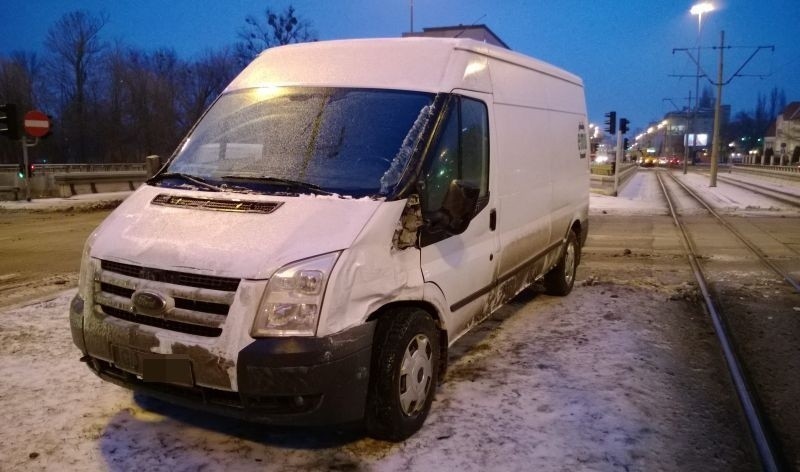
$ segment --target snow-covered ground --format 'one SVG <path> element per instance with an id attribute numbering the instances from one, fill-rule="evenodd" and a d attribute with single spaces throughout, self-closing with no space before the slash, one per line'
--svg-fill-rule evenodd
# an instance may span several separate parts
<path id="1" fill-rule="evenodd" d="M 473 471 L 496 470 L 753 470 L 753 458 L 706 317 L 695 303 L 690 275 L 678 256 L 663 270 L 647 259 L 601 258 L 591 253 L 591 236 L 575 290 L 566 298 L 549 297 L 535 291 L 526 292 L 453 347 L 450 369 L 424 428 L 404 443 L 390 444 L 364 438 L 359 431 L 282 430 L 234 421 L 160 403 L 97 379 L 78 359 L 80 354 L 71 342 L 67 312 L 73 288 L 39 301 L 0 309 L 0 414 L 0 470 L 344 470 L 413 471 L 446 470 Z M 666 214 L 666 209 L 652 171 L 640 171 L 617 197 L 591 195 L 591 217 Z M 730 186 L 707 187 L 707 177 L 693 174 L 680 177 L 709 199 L 728 209 L 792 215 L 797 212 Z M 3 202 L 21 208 L 35 203 L 41 211 L 58 210 L 56 201 Z M 88 205 L 103 205 L 104 196 L 90 196 Z M 641 283 L 662 277 L 661 283 Z"/>
<path id="2" fill-rule="evenodd" d="M 672 173 L 691 188 L 716 209 L 724 213 L 735 214 L 739 216 L 765 215 L 774 216 L 782 215 L 793 216 L 800 216 L 800 209 L 768 198 L 718 180 L 716 187 L 709 187 L 709 175 L 692 172 L 685 175 L 676 170 Z M 669 214 L 661 189 L 655 177 L 655 172 L 667 172 L 662 169 L 646 168 L 638 171 L 621 189 L 618 197 L 595 194 L 591 194 L 590 209 L 592 214 L 643 215 Z M 724 178 L 769 185 L 782 191 L 792 193 L 800 197 L 800 181 L 770 179 L 744 174 L 719 173 Z M 678 205 L 684 207 L 696 207 L 687 195 L 678 194 Z"/>
<path id="3" fill-rule="evenodd" d="M 42 212 L 63 211 L 74 209 L 86 210 L 106 208 L 111 208 L 117 205 L 133 192 L 129 191 L 121 191 L 123 192 L 83 194 L 77 195 L 67 198 L 34 198 L 29 202 L 23 199 L 16 201 L 0 201 L 0 211 L 38 211 Z"/>

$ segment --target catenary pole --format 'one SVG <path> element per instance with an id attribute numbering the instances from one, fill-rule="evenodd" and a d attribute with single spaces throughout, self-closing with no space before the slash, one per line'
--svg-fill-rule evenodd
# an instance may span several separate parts
<path id="1" fill-rule="evenodd" d="M 723 29 L 721 33 L 719 58 L 717 82 L 717 94 L 715 108 L 715 114 L 713 132 L 710 180 L 709 187 L 716 187 L 720 144 L 720 132 L 721 110 L 723 83 L 723 64 L 724 38 L 725 34 Z"/>

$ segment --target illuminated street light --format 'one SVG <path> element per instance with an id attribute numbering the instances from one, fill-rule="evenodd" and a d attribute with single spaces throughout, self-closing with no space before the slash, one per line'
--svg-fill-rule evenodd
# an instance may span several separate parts
<path id="1" fill-rule="evenodd" d="M 703 2 L 696 4 L 689 10 L 692 15 L 698 15 L 700 21 L 703 13 L 707 13 L 714 10 L 714 6 L 709 2 Z"/>

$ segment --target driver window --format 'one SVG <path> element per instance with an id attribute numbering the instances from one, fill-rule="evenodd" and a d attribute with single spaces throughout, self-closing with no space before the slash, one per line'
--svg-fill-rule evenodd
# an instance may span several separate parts
<path id="1" fill-rule="evenodd" d="M 424 177 L 425 185 L 422 201 L 423 211 L 432 212 L 440 209 L 446 193 L 452 180 L 463 180 L 471 183 L 480 189 L 480 197 L 488 197 L 488 146 L 489 142 L 488 131 L 488 118 L 486 106 L 482 102 L 461 96 L 454 96 L 442 131 L 430 157 L 430 163 Z"/>

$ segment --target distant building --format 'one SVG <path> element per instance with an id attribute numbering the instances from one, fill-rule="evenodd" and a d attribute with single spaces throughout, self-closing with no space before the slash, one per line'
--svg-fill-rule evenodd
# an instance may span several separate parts
<path id="1" fill-rule="evenodd" d="M 489 28 L 483 24 L 465 25 L 424 28 L 422 32 L 407 32 L 402 34 L 402 37 L 429 37 L 452 38 L 468 38 L 509 49 L 512 49 L 505 43 Z"/>
<path id="2" fill-rule="evenodd" d="M 637 139 L 638 148 L 654 149 L 655 154 L 662 156 L 683 156 L 686 143 L 690 145 L 690 159 L 694 162 L 708 162 L 710 158 L 713 135 L 714 116 L 715 112 L 713 108 L 699 108 L 693 116 L 691 110 L 674 111 L 666 113 L 660 122 L 651 124 Z M 721 105 L 721 125 L 723 129 L 730 120 L 731 105 Z M 696 140 L 694 145 L 691 137 L 696 135 Z"/>
<path id="3" fill-rule="evenodd" d="M 783 111 L 770 126 L 764 138 L 764 150 L 762 164 L 777 165 L 790 165 L 796 162 L 800 161 L 800 102 L 792 102 L 785 107 Z"/>

